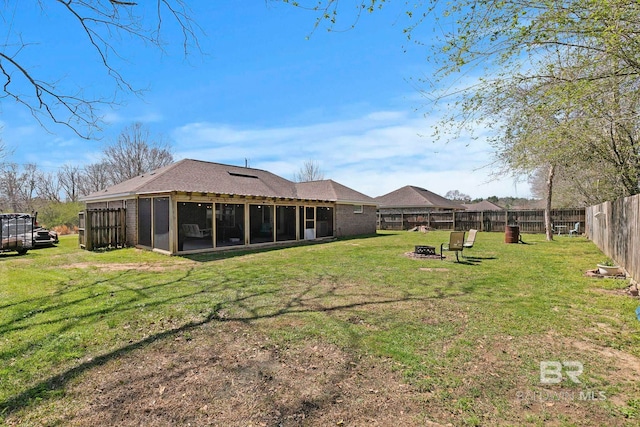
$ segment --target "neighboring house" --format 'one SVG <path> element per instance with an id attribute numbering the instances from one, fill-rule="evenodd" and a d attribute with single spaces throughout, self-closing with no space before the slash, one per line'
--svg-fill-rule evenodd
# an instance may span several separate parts
<path id="1" fill-rule="evenodd" d="M 483 201 L 475 203 L 468 203 L 462 204 L 466 209 L 472 211 L 501 211 L 505 209 L 487 200 L 483 200 Z"/>
<path id="2" fill-rule="evenodd" d="M 383 229 L 407 229 L 418 225 L 422 225 L 429 222 L 428 216 L 432 213 L 437 212 L 443 212 L 462 211 L 466 208 L 460 204 L 420 187 L 408 185 L 374 199 L 378 204 L 378 228 Z"/>
<path id="3" fill-rule="evenodd" d="M 126 238 L 127 244 L 171 254 L 207 251 L 240 246 L 250 246 L 357 235 L 375 234 L 377 202 L 370 197 L 331 180 L 295 183 L 264 170 L 186 159 L 81 198 L 89 209 L 126 208 Z"/>
<path id="4" fill-rule="evenodd" d="M 447 199 L 423 188 L 408 185 L 387 194 L 374 198 L 379 206 L 379 210 L 382 214 L 388 211 L 398 211 L 402 210 L 411 211 L 420 211 L 425 212 L 429 211 L 456 210 L 465 210 L 465 207 L 458 203 Z"/>

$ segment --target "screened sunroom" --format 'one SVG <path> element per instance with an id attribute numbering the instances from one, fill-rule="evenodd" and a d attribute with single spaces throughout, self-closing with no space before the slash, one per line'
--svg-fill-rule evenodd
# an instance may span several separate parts
<path id="1" fill-rule="evenodd" d="M 309 240 L 375 233 L 376 207 L 371 198 L 330 180 L 295 183 L 265 171 L 193 160 L 184 160 L 158 170 L 135 178 L 84 198 L 88 210 L 108 208 L 114 206 L 126 209 L 127 244 L 171 254 L 184 254 L 243 247 L 281 244 Z"/>

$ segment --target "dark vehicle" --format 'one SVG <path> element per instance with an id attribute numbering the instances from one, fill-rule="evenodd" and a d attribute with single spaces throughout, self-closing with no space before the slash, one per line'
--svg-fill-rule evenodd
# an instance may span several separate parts
<path id="1" fill-rule="evenodd" d="M 21 255 L 26 254 L 28 250 L 34 246 L 34 230 L 35 218 L 28 214 L 23 214 L 16 213 L 12 214 L 0 214 L 0 252 L 16 251 Z"/>

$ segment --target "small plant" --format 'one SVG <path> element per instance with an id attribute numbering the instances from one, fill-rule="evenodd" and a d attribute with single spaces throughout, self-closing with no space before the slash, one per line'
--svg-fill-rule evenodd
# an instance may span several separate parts
<path id="1" fill-rule="evenodd" d="M 598 272 L 602 275 L 607 276 L 615 276 L 621 273 L 619 265 L 614 261 L 610 258 L 608 258 L 601 262 L 602 263 L 597 264 L 598 268 Z"/>

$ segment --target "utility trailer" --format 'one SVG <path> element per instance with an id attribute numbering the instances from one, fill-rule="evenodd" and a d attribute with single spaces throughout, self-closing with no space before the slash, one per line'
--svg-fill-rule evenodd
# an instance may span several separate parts
<path id="1" fill-rule="evenodd" d="M 0 214 L 0 252 L 16 251 L 20 255 L 26 254 L 29 249 L 33 248 L 34 244 L 34 226 L 36 221 L 35 217 L 29 214 L 14 213 L 12 214 Z"/>

